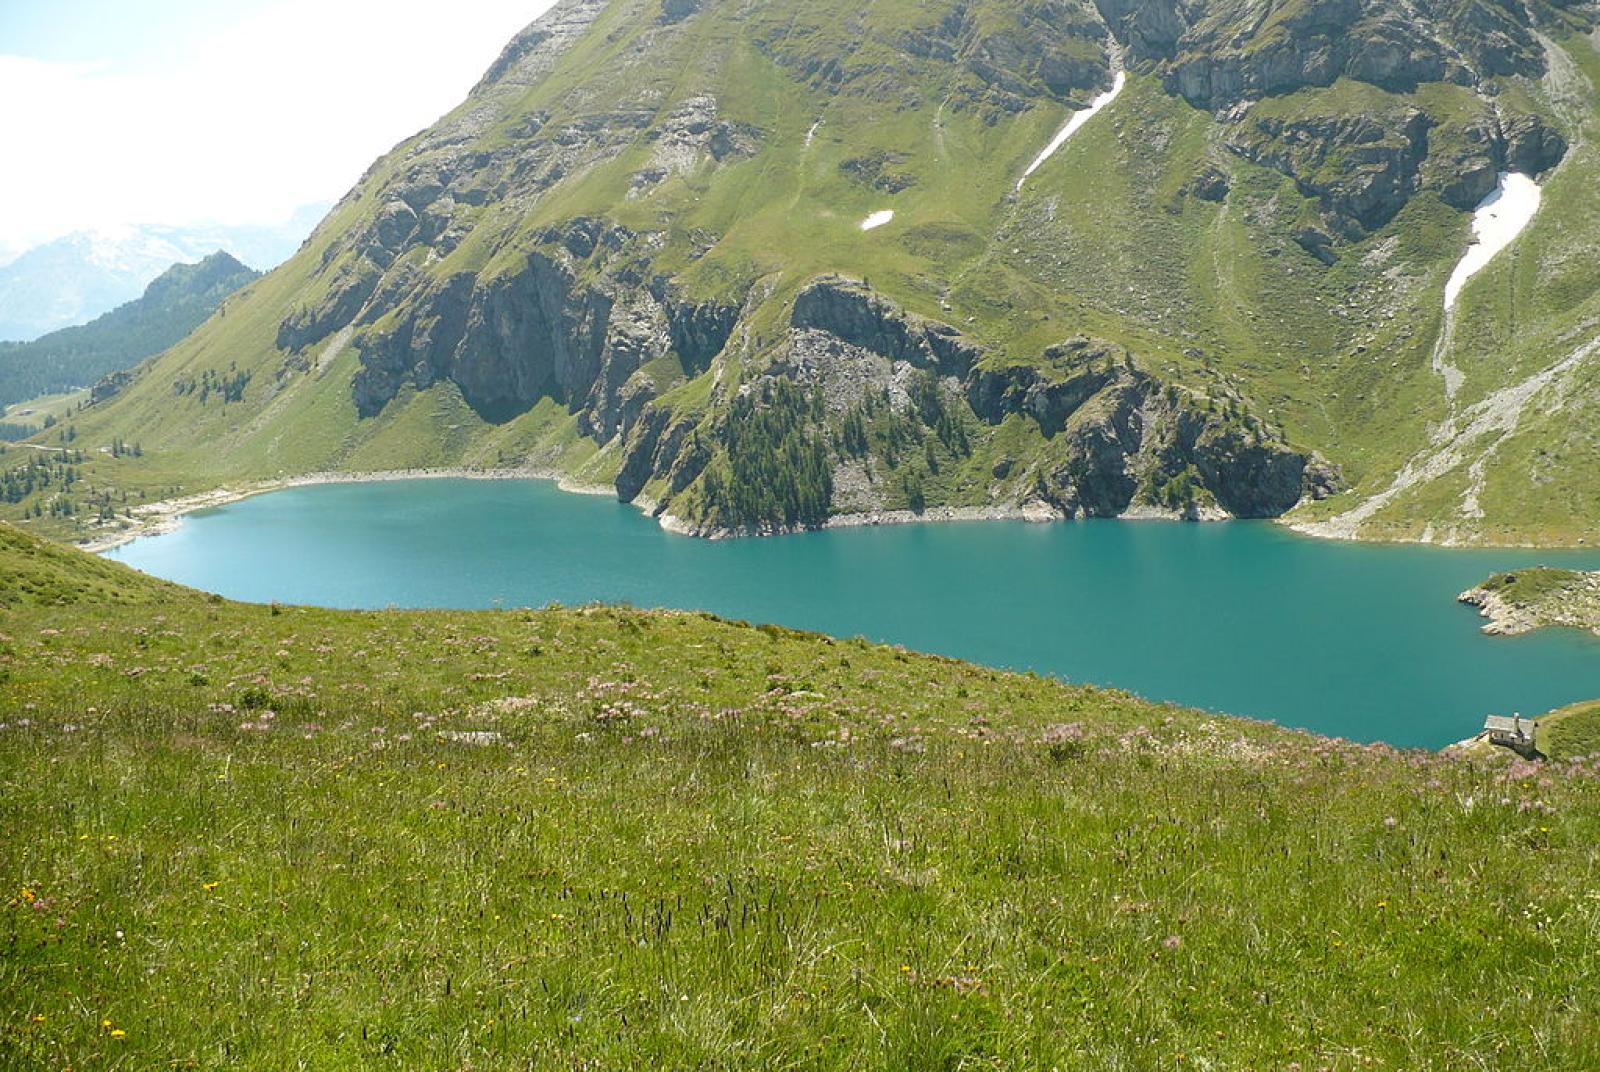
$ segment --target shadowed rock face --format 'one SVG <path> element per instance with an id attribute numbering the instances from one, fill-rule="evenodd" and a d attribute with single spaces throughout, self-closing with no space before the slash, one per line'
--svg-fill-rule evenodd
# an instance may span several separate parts
<path id="1" fill-rule="evenodd" d="M 1224 511 L 1237 517 L 1275 517 L 1305 498 L 1323 498 L 1342 486 L 1337 472 L 1313 454 L 1291 448 L 1278 431 L 1250 414 L 1236 394 L 1222 394 L 1220 407 L 1164 382 L 1143 369 L 1122 348 L 1080 337 L 1046 351 L 1044 364 L 1001 366 L 974 371 L 966 382 L 966 395 L 978 416 L 994 425 L 1017 413 L 1034 419 L 1055 448 L 1056 460 L 1038 473 L 1037 495 L 1069 515 L 1118 516 L 1137 503 L 1138 492 L 1193 474 L 1196 488 L 1209 494 Z"/>
<path id="2" fill-rule="evenodd" d="M 1245 119 L 1232 133 L 1228 147 L 1246 158 L 1294 178 L 1304 195 L 1318 197 L 1340 231 L 1353 237 L 1384 225 L 1402 208 L 1419 187 L 1422 164 L 1426 158 L 1429 118 L 1418 109 L 1406 107 L 1384 115 L 1325 116 L 1287 122 L 1266 118 Z M 1342 164 L 1336 168 L 1327 166 L 1336 153 Z"/>
<path id="3" fill-rule="evenodd" d="M 798 296 L 791 319 L 793 328 L 822 330 L 846 342 L 896 360 L 904 360 L 917 367 L 935 367 L 948 374 L 964 375 L 983 352 L 951 326 L 906 313 L 861 283 L 838 276 L 828 276 L 815 281 Z"/>
<path id="4" fill-rule="evenodd" d="M 1338 473 L 1315 455 L 1288 446 L 1281 434 L 1254 416 L 1240 396 L 1223 390 L 1206 399 L 1157 379 L 1120 347 L 1079 336 L 1027 362 L 1008 362 L 944 323 L 910 313 L 858 281 L 827 275 L 812 282 L 795 299 L 786 349 L 750 390 L 770 380 L 786 379 L 820 395 L 820 411 L 835 420 L 857 413 L 869 396 L 882 394 L 894 410 L 916 420 L 915 377 L 929 377 L 948 405 L 957 405 L 992 429 L 1017 416 L 1034 423 L 1049 442 L 1028 473 L 1015 473 L 1011 464 L 995 466 L 989 502 L 1010 505 L 1043 504 L 1066 516 L 1117 516 L 1137 505 L 1154 505 L 1180 512 L 1203 501 L 1237 517 L 1276 517 L 1306 497 L 1322 498 L 1341 487 Z M 711 461 L 711 452 L 694 423 L 651 408 L 634 427 L 617 487 L 623 499 L 630 499 L 653 479 L 668 478 L 669 497 L 687 487 Z M 860 471 L 861 461 L 835 445 L 830 454 L 839 483 L 848 483 L 844 470 Z M 830 439 L 826 419 L 811 428 L 815 442 Z M 858 490 L 851 507 L 880 507 Z M 880 472 L 880 482 L 892 484 L 892 465 Z"/>
<path id="5" fill-rule="evenodd" d="M 1537 175 L 1558 164 L 1566 149 L 1566 140 L 1536 117 L 1522 114 L 1504 122 L 1490 109 L 1452 139 L 1435 138 L 1435 118 L 1415 107 L 1398 104 L 1385 112 L 1360 114 L 1311 114 L 1287 121 L 1276 117 L 1247 114 L 1229 132 L 1227 146 L 1242 157 L 1292 177 L 1303 194 L 1320 200 L 1328 227 L 1337 237 L 1358 238 L 1387 224 L 1419 190 L 1431 186 L 1454 208 L 1469 210 L 1494 189 L 1499 171 L 1514 170 Z M 1460 148 L 1434 150 L 1434 141 L 1446 141 Z"/>
<path id="6" fill-rule="evenodd" d="M 404 299 L 412 312 L 391 328 L 370 327 L 358 338 L 362 367 L 352 386 L 359 413 L 366 417 L 378 414 L 408 381 L 420 389 L 442 380 L 454 381 L 468 404 L 489 421 L 502 422 L 528 411 L 543 398 L 555 399 L 580 416 L 580 430 L 603 443 L 622 432 L 652 395 L 624 390 L 635 373 L 656 359 L 674 354 L 686 373 L 704 369 L 725 344 L 737 320 L 737 307 L 683 301 L 664 280 L 645 287 L 632 275 L 636 236 L 585 217 L 544 235 L 547 245 L 529 255 L 521 270 L 488 278 L 460 273 L 437 285 L 423 284 Z M 589 272 L 590 282 L 579 282 L 579 272 Z"/>

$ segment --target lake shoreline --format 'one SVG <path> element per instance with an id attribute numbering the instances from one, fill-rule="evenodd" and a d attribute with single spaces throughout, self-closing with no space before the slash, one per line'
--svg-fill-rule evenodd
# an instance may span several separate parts
<path id="1" fill-rule="evenodd" d="M 175 536 L 142 540 L 108 554 L 137 570 L 236 600 L 341 608 L 427 607 L 460 609 L 612 603 L 695 611 L 846 637 L 862 636 L 991 666 L 1041 672 L 1213 711 L 1227 711 L 1354 739 L 1433 748 L 1465 738 L 1488 710 L 1541 710 L 1600 693 L 1600 650 L 1562 635 L 1516 643 L 1486 641 L 1453 596 L 1495 570 L 1533 568 L 1541 552 L 1454 554 L 1303 540 L 1262 522 L 1235 525 L 1021 524 L 1017 509 L 957 509 L 853 515 L 799 540 L 678 539 L 646 511 L 620 510 L 613 493 L 581 499 L 528 469 L 432 471 L 432 483 L 405 483 L 416 472 L 301 477 L 295 482 L 349 485 L 207 509 L 272 487 L 241 484 L 146 511 L 146 532 L 182 507 L 202 510 Z M 1562 565 L 1600 570 L 1600 557 L 1589 553 Z M 1014 520 L 1010 525 L 950 524 L 977 520 Z M 850 533 L 876 523 L 873 537 Z"/>
<path id="2" fill-rule="evenodd" d="M 122 527 L 75 542 L 80 549 L 99 555 L 142 538 L 174 532 L 186 514 L 229 505 L 252 497 L 300 487 L 438 479 L 551 481 L 563 492 L 596 496 L 616 495 L 614 486 L 579 482 L 568 472 L 553 468 L 529 466 L 487 469 L 464 467 L 416 468 L 362 472 L 326 471 L 252 482 L 239 487 L 224 487 L 133 507 L 134 519 L 118 518 Z M 1003 521 L 1043 523 L 1075 519 L 1044 504 L 930 507 L 920 512 L 890 509 L 832 515 L 818 528 L 777 526 L 756 531 L 699 527 L 669 513 L 658 513 L 659 503 L 641 494 L 629 504 L 656 520 L 666 532 L 709 540 L 789 535 L 801 532 L 863 527 Z M 1588 551 L 1587 544 L 1479 544 L 1421 538 L 1373 539 L 1331 530 L 1326 522 L 1284 518 L 1264 519 L 1300 536 L 1348 544 L 1425 546 L 1443 549 Z M 1239 520 L 1221 511 L 1206 511 L 1196 515 L 1138 505 L 1109 520 L 1208 523 Z"/>
<path id="3" fill-rule="evenodd" d="M 615 490 L 607 486 L 583 484 L 556 470 L 532 467 L 485 469 L 455 467 L 451 468 L 421 468 L 364 472 L 322 472 L 255 482 L 241 488 L 221 487 L 205 492 L 144 504 L 133 508 L 134 520 L 121 519 L 126 527 L 79 541 L 76 546 L 90 553 L 101 554 L 145 537 L 161 535 L 175 531 L 186 515 L 202 510 L 218 508 L 261 495 L 299 487 L 441 479 L 494 480 L 545 480 L 555 482 L 562 492 L 590 495 L 611 495 Z"/>
<path id="4" fill-rule="evenodd" d="M 1591 552 L 1596 546 L 1581 539 L 1576 542 L 1474 542 L 1455 538 L 1454 533 L 1442 536 L 1433 535 L 1427 530 L 1420 536 L 1395 536 L 1375 537 L 1358 535 L 1356 529 L 1334 524 L 1331 520 L 1315 520 L 1294 518 L 1284 515 L 1270 521 L 1301 536 L 1336 543 L 1382 546 L 1412 546 L 1436 548 L 1443 550 L 1470 550 L 1489 551 L 1542 550 L 1556 552 Z"/>

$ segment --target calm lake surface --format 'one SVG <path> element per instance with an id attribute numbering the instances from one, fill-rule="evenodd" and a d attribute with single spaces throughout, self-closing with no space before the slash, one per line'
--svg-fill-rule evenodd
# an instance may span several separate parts
<path id="1" fill-rule="evenodd" d="M 1600 553 L 1454 550 L 1345 544 L 1298 537 L 1268 523 L 1193 524 L 1099 521 L 1050 524 L 995 522 L 846 529 L 773 538 L 711 542 L 671 535 L 638 511 L 611 499 L 563 493 L 547 482 L 434 479 L 294 488 L 189 516 L 177 531 L 136 541 L 108 555 L 155 575 L 235 598 L 357 608 L 534 606 L 604 600 L 643 606 L 705 609 L 729 616 L 888 642 L 990 664 L 1129 689 L 1146 697 L 1268 719 L 1333 735 L 1434 748 L 1472 734 L 1486 712 L 1536 712 L 1600 694 L 1600 640 L 1572 631 L 1549 631 L 1522 638 L 1485 638 L 1475 612 L 1454 602 L 1455 595 L 1496 570 L 1537 563 L 1600 569 Z"/>

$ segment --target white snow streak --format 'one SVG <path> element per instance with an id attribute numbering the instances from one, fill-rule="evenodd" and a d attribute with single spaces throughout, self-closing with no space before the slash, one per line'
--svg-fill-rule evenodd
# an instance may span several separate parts
<path id="1" fill-rule="evenodd" d="M 1444 303 L 1447 310 L 1453 307 L 1467 281 L 1513 241 L 1533 218 L 1540 205 L 1542 191 L 1530 176 L 1516 172 L 1499 174 L 1496 189 L 1481 201 L 1474 211 L 1472 226 L 1474 240 L 1454 269 L 1445 287 Z"/>
<path id="2" fill-rule="evenodd" d="M 1062 145 L 1097 113 L 1112 102 L 1120 94 L 1126 83 L 1126 73 L 1120 69 L 1115 72 L 1112 86 L 1109 90 L 1093 99 L 1087 108 L 1075 112 L 1047 146 L 1040 152 L 1017 182 L 1016 189 L 1020 190 L 1026 180 L 1058 150 Z"/>

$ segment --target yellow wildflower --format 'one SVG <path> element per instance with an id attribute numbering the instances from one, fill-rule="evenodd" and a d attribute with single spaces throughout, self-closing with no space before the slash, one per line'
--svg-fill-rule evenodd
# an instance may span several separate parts
<path id="1" fill-rule="evenodd" d="M 122 1029 L 115 1029 L 110 1032 L 110 1037 L 117 1039 L 121 1039 L 126 1037 L 126 1031 Z"/>

